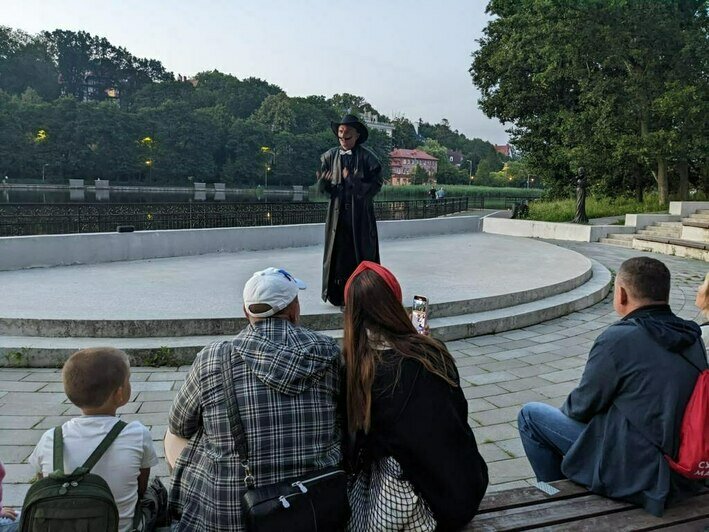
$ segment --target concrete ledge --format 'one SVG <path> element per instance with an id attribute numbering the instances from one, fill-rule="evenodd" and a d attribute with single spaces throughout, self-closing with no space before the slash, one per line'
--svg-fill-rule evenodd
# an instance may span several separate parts
<path id="1" fill-rule="evenodd" d="M 690 258 L 709 262 L 709 250 L 681 245 L 674 243 L 670 243 L 670 238 L 666 241 L 648 240 L 643 240 L 637 238 L 633 240 L 633 248 L 638 250 L 654 252 L 681 257 Z"/>
<path id="2" fill-rule="evenodd" d="M 634 232 L 636 228 L 613 225 L 584 225 L 568 223 L 542 222 L 543 221 L 507 219 L 487 217 L 483 218 L 483 231 L 489 233 L 524 237 L 587 242 L 595 242 L 612 234 L 629 234 Z"/>
<path id="3" fill-rule="evenodd" d="M 57 338 L 0 336 L 0 367 L 60 367 L 69 356 L 78 349 L 108 345 L 123 349 L 130 355 L 133 365 L 179 365 L 190 364 L 198 352 L 207 344 L 213 341 L 231 339 L 237 331 L 231 334 L 201 336 L 138 338 Z M 430 323 L 433 336 L 445 341 L 505 331 L 528 326 L 568 314 L 592 306 L 605 298 L 610 290 L 611 273 L 598 262 L 592 260 L 592 277 L 584 284 L 568 292 L 540 300 L 499 309 L 448 317 L 434 318 Z M 321 332 L 342 341 L 342 330 L 325 330 Z"/>
<path id="4" fill-rule="evenodd" d="M 670 214 L 685 217 L 690 215 L 701 209 L 709 209 L 709 202 L 705 201 L 703 202 L 670 202 L 669 209 Z"/>
<path id="5" fill-rule="evenodd" d="M 625 226 L 631 227 L 635 227 L 636 230 L 640 230 L 657 223 L 662 222 L 678 222 L 682 219 L 679 215 L 665 214 L 626 214 L 625 219 Z"/>
<path id="6" fill-rule="evenodd" d="M 256 227 L 148 231 L 129 233 L 99 233 L 10 237 L 0 237 L 0 271 L 37 267 L 85 264 L 197 255 L 222 252 L 251 251 L 322 245 L 324 240 L 324 224 L 304 224 L 300 225 L 266 226 Z M 381 240 L 447 234 L 455 234 L 480 231 L 480 216 L 460 216 L 431 219 L 391 221 L 378 222 L 379 235 Z"/>
<path id="7" fill-rule="evenodd" d="M 681 238 L 684 240 L 696 241 L 705 244 L 709 244 L 709 224 L 700 222 L 688 222 L 683 225 L 682 229 Z"/>

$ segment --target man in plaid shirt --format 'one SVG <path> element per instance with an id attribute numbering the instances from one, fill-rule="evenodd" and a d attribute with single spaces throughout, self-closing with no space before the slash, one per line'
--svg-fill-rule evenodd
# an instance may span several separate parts
<path id="1" fill-rule="evenodd" d="M 267 485 L 341 462 L 341 425 L 337 406 L 339 393 L 341 360 L 339 349 L 334 339 L 298 326 L 300 311 L 297 292 L 306 285 L 283 270 L 268 268 L 253 275 L 243 288 L 244 310 L 251 323 L 231 341 L 211 343 L 198 354 L 184 384 L 175 399 L 168 418 L 171 433 L 190 440 L 176 462 L 169 503 L 179 521 L 176 531 L 244 531 L 241 515 L 241 496 L 245 489 L 245 472 L 240 463 L 227 416 L 221 365 L 227 362 L 231 366 L 238 409 L 243 422 L 249 449 L 249 466 L 257 487 Z"/>

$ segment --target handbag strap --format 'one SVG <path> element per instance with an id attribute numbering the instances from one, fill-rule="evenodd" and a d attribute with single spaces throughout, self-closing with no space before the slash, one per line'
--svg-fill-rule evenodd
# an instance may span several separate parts
<path id="1" fill-rule="evenodd" d="M 118 420 L 97 447 L 87 459 L 82 466 L 76 468 L 73 474 L 86 474 L 93 468 L 127 424 L 124 421 Z M 64 475 L 63 460 L 63 436 L 62 427 L 59 426 L 54 428 L 53 455 L 53 467 L 55 472 L 60 472 Z"/>
<path id="2" fill-rule="evenodd" d="M 225 340 L 220 347 L 221 355 L 220 360 L 224 394 L 227 413 L 230 428 L 239 457 L 240 461 L 245 473 L 244 482 L 248 490 L 254 487 L 255 481 L 248 464 L 248 443 L 242 420 L 239 411 L 233 384 L 233 378 L 231 358 L 232 352 L 232 346 L 231 342 Z"/>

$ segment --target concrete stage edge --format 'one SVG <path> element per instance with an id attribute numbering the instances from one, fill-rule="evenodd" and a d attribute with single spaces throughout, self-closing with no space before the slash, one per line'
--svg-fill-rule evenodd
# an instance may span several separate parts
<path id="1" fill-rule="evenodd" d="M 320 299 L 322 249 L 320 245 L 300 247 L 106 263 L 26 269 L 0 272 L 3 296 L 0 300 L 0 365 L 56 366 L 77 348 L 107 344 L 126 349 L 138 364 L 157 360 L 156 353 L 172 362 L 189 362 L 200 347 L 213 340 L 232 337 L 245 323 L 241 306 L 241 288 L 252 272 L 270 266 L 282 267 L 306 281 L 310 288 L 300 293 L 304 325 L 341 337 L 341 313 Z M 472 232 L 385 240 L 380 243 L 382 262 L 396 274 L 402 284 L 405 304 L 409 304 L 414 294 L 428 295 L 431 303 L 431 325 L 435 336 L 447 340 L 528 326 L 572 312 L 601 301 L 608 291 L 611 275 L 602 266 L 575 252 L 540 241 Z"/>

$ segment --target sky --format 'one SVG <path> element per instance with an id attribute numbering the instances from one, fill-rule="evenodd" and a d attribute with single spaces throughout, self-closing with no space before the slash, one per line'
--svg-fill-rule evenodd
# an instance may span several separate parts
<path id="1" fill-rule="evenodd" d="M 478 108 L 479 91 L 474 87 L 468 70 L 483 30 L 489 19 L 485 12 L 486 0 L 363 0 L 348 2 L 337 0 L 180 0 L 169 2 L 165 0 L 0 0 L 0 24 L 32 33 L 56 29 L 80 30 L 106 37 L 113 45 L 126 47 L 134 56 L 159 59 L 170 72 L 190 76 L 205 70 L 218 70 L 240 78 L 257 77 L 279 86 L 290 96 L 331 95 L 345 92 L 362 96 L 378 111 L 390 117 L 405 116 L 415 123 L 419 118 L 434 124 L 445 118 L 454 130 L 498 144 L 507 143 L 508 135 L 500 122 L 486 117 Z"/>

